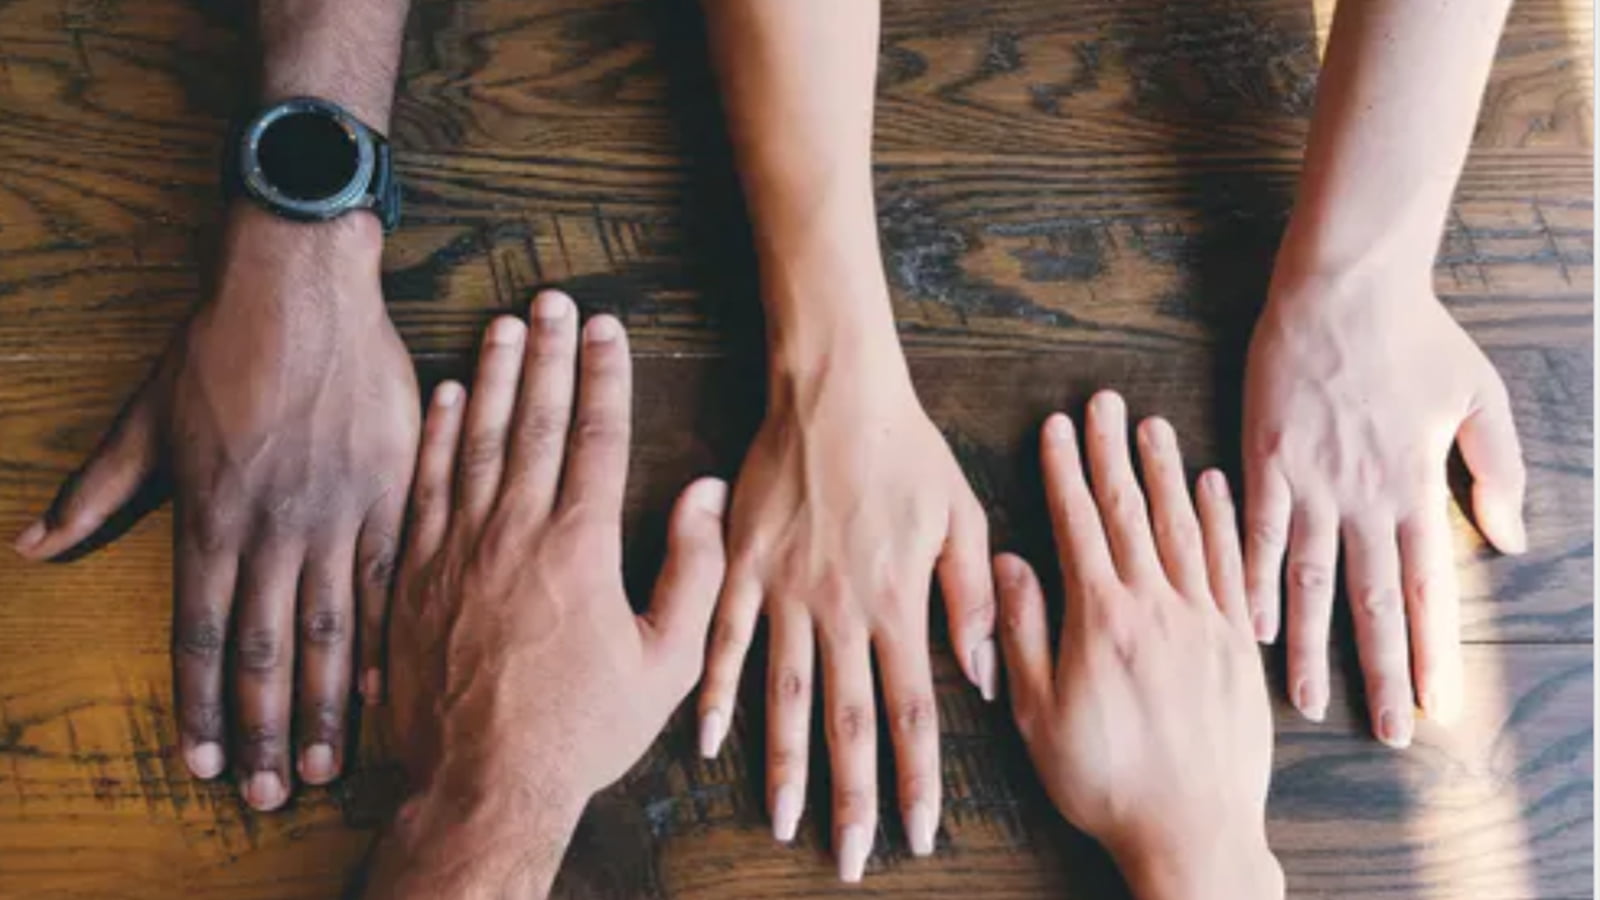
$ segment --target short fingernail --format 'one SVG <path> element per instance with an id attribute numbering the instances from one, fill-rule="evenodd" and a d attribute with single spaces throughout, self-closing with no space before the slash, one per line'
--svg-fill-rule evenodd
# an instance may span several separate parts
<path id="1" fill-rule="evenodd" d="M 494 345 L 510 345 L 521 341 L 526 332 L 526 327 L 521 320 L 511 316 L 501 316 L 492 323 L 487 333 L 487 342 Z"/>
<path id="2" fill-rule="evenodd" d="M 224 757 L 220 745 L 214 742 L 203 742 L 190 747 L 185 754 L 185 761 L 192 774 L 197 778 L 210 779 L 220 774 L 224 765 Z"/>
<path id="3" fill-rule="evenodd" d="M 1318 697 L 1309 680 L 1301 679 L 1296 685 L 1294 692 L 1294 701 L 1297 708 L 1304 717 L 1311 721 L 1319 723 L 1324 721 L 1326 713 L 1326 703 Z"/>
<path id="4" fill-rule="evenodd" d="M 701 720 L 699 735 L 699 748 L 701 756 L 706 759 L 714 759 L 718 754 L 727 730 L 727 721 L 722 711 L 713 709 L 705 713 Z"/>
<path id="5" fill-rule="evenodd" d="M 438 406 L 446 408 L 452 407 L 459 403 L 464 395 L 464 389 L 460 384 L 453 381 L 448 381 L 440 384 L 435 390 L 434 396 L 435 402 Z"/>
<path id="6" fill-rule="evenodd" d="M 1379 714 L 1377 733 L 1378 739 L 1389 746 L 1398 749 L 1404 749 L 1410 745 L 1412 737 L 1412 724 L 1410 718 L 1394 710 L 1386 709 Z"/>
<path id="7" fill-rule="evenodd" d="M 720 517 L 725 511 L 729 492 L 727 483 L 721 479 L 709 478 L 703 480 L 695 486 L 691 500 L 696 507 L 712 515 Z"/>
<path id="8" fill-rule="evenodd" d="M 282 780 L 276 772 L 268 771 L 260 771 L 251 775 L 246 783 L 244 792 L 246 801 L 253 808 L 262 811 L 270 811 L 282 805 L 286 798 L 285 787 Z"/>
<path id="9" fill-rule="evenodd" d="M 1070 438 L 1072 433 L 1072 427 L 1069 419 L 1065 414 L 1057 412 L 1051 415 L 1046 421 L 1045 432 L 1047 438 L 1054 441 L 1064 441 Z"/>
<path id="10" fill-rule="evenodd" d="M 934 807 L 927 803 L 916 803 L 909 808 L 905 815 L 905 826 L 911 851 L 916 856 L 927 856 L 932 854 L 934 850 L 938 818 Z"/>
<path id="11" fill-rule="evenodd" d="M 555 291 L 544 291 L 536 298 L 533 309 L 534 317 L 542 323 L 546 324 L 559 321 L 567 316 L 573 305 L 571 299 L 561 292 Z"/>
<path id="12" fill-rule="evenodd" d="M 871 833 L 864 824 L 852 824 L 844 826 L 840 831 L 837 847 L 839 879 L 847 883 L 858 883 L 862 878 L 871 848 Z"/>
<path id="13" fill-rule="evenodd" d="M 997 690 L 996 649 L 994 639 L 986 639 L 973 649 L 971 656 L 971 662 L 976 684 L 984 701 L 994 701 Z"/>
<path id="14" fill-rule="evenodd" d="M 787 784 L 779 786 L 774 794 L 773 811 L 773 835 L 778 842 L 788 843 L 795 838 L 803 805 L 803 797 L 798 785 Z"/>
<path id="15" fill-rule="evenodd" d="M 299 769 L 302 779 L 308 783 L 320 785 L 332 780 L 335 776 L 334 754 L 331 745 L 324 743 L 317 743 L 306 747 L 302 753 Z"/>
<path id="16" fill-rule="evenodd" d="M 1226 476 L 1220 470 L 1210 469 L 1203 473 L 1200 480 L 1203 489 L 1220 498 L 1227 497 L 1228 488 Z"/>
<path id="17" fill-rule="evenodd" d="M 14 542 L 14 548 L 19 552 L 25 553 L 41 542 L 48 533 L 48 524 L 41 518 L 28 525 L 16 538 Z"/>
<path id="18" fill-rule="evenodd" d="M 617 339 L 621 333 L 621 325 L 617 319 L 608 315 L 599 315 L 590 320 L 585 330 L 585 339 L 592 343 L 604 343 Z"/>
<path id="19" fill-rule="evenodd" d="M 370 667 L 363 673 L 361 681 L 361 690 L 363 701 L 368 705 L 377 705 L 381 703 L 382 697 L 383 681 L 380 669 L 376 667 Z"/>

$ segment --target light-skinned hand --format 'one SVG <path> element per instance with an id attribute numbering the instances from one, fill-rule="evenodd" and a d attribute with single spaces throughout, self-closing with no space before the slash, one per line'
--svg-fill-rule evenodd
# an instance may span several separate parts
<path id="1" fill-rule="evenodd" d="M 1265 839 L 1265 809 L 1272 748 L 1272 726 L 1262 666 L 1248 623 L 1235 515 L 1226 480 L 1217 470 L 1200 477 L 1196 502 L 1190 499 L 1175 433 L 1164 419 L 1147 419 L 1138 430 L 1145 489 L 1141 489 L 1128 451 L 1126 408 L 1121 396 L 1103 391 L 1090 401 L 1085 434 L 1091 478 L 1085 478 L 1072 422 L 1060 413 L 1049 418 L 1041 435 L 1042 464 L 1065 592 L 1065 608 L 1058 652 L 1053 660 L 1043 592 L 1031 566 L 1015 555 L 999 555 L 993 568 L 1001 607 L 1001 639 L 1013 712 L 1038 774 L 1054 804 L 1070 822 L 1102 842 L 1142 900 L 1282 897 L 1282 875 Z"/>

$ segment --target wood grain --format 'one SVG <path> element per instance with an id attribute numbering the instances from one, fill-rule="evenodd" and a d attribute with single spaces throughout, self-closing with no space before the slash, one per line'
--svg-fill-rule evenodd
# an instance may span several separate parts
<path id="1" fill-rule="evenodd" d="M 1095 387 L 1121 388 L 1136 414 L 1161 413 L 1176 422 L 1192 465 L 1236 466 L 1241 355 L 1292 197 L 1331 0 L 886 0 L 875 159 L 884 259 L 918 389 L 989 509 L 995 541 L 1045 563 L 1048 547 L 1032 435 L 1048 410 L 1077 410 Z M 1531 553 L 1517 560 L 1493 555 L 1455 509 L 1470 684 L 1467 722 L 1449 731 L 1424 723 L 1413 750 L 1394 754 L 1368 739 L 1345 622 L 1329 724 L 1312 727 L 1280 705 L 1270 828 L 1295 897 L 1524 900 L 1592 895 L 1593 456 L 1592 1 L 1517 0 L 1510 18 L 1435 270 L 1435 287 L 1507 378 L 1530 465 Z M 747 237 L 693 0 L 416 0 L 392 130 L 407 192 L 407 221 L 385 251 L 385 285 L 392 312 L 428 381 L 465 374 L 477 331 L 493 312 L 521 307 L 537 284 L 560 282 L 587 308 L 621 314 L 640 357 L 625 565 L 636 590 L 654 578 L 669 498 L 697 473 L 733 473 L 761 411 L 760 321 Z M 0 534 L 20 528 L 85 452 L 205 288 L 221 215 L 215 172 L 226 122 L 250 103 L 249 0 L 0 0 Z M 361 768 L 329 790 L 304 790 L 282 815 L 252 814 L 229 786 L 194 783 L 177 760 L 168 692 L 169 519 L 162 509 L 75 565 L 27 567 L 0 551 L 0 898 L 334 897 L 347 884 L 399 790 L 380 728 L 364 722 Z M 557 893 L 580 899 L 835 897 L 819 779 L 796 847 L 772 845 L 761 806 L 761 717 L 752 668 L 724 758 L 696 761 L 690 721 L 680 716 L 625 782 L 590 805 Z M 1123 892 L 1105 858 L 1047 807 L 1003 712 L 975 701 L 935 628 L 947 804 L 936 859 L 914 862 L 888 808 L 863 892 L 896 897 L 1109 897 Z"/>

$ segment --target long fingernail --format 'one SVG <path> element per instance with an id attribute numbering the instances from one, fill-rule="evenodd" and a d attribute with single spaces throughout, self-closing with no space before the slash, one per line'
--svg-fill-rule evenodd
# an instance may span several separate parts
<path id="1" fill-rule="evenodd" d="M 1297 682 L 1294 692 L 1294 703 L 1303 716 L 1313 722 L 1320 723 L 1324 721 L 1326 714 L 1326 702 L 1319 699 L 1308 679 L 1302 679 Z"/>
<path id="2" fill-rule="evenodd" d="M 997 691 L 996 649 L 994 639 L 985 639 L 971 651 L 971 664 L 976 685 L 985 701 L 994 701 Z"/>
<path id="3" fill-rule="evenodd" d="M 1410 745 L 1412 737 L 1412 724 L 1409 717 L 1392 710 L 1385 709 L 1379 714 L 1377 733 L 1379 740 L 1391 747 L 1398 749 L 1405 749 Z"/>
<path id="4" fill-rule="evenodd" d="M 1519 509 L 1512 508 L 1507 511 L 1506 517 L 1508 533 L 1504 535 L 1504 544 L 1503 549 L 1507 554 L 1518 555 L 1526 552 L 1528 547 L 1528 541 L 1525 522 Z"/>
<path id="5" fill-rule="evenodd" d="M 286 791 L 282 780 L 276 772 L 268 771 L 260 771 L 251 775 L 245 786 L 244 795 L 248 804 L 255 809 L 262 811 L 270 811 L 280 806 L 286 800 Z"/>
<path id="6" fill-rule="evenodd" d="M 865 825 L 859 824 L 845 825 L 840 831 L 837 847 L 839 879 L 847 883 L 857 883 L 862 879 L 866 863 L 871 850 L 871 833 Z"/>
<path id="7" fill-rule="evenodd" d="M 788 843 L 795 838 L 803 806 L 803 797 L 799 787 L 793 784 L 786 784 L 778 787 L 774 795 L 773 812 L 773 835 L 778 842 Z"/>
<path id="8" fill-rule="evenodd" d="M 302 752 L 299 769 L 302 779 L 308 783 L 318 785 L 323 784 L 335 778 L 334 755 L 332 747 L 325 743 L 317 743 L 309 746 Z"/>
<path id="9" fill-rule="evenodd" d="M 719 710 L 714 709 L 705 713 L 701 720 L 699 735 L 699 748 L 701 756 L 706 759 L 712 759 L 716 758 L 726 734 L 727 726 L 726 716 Z"/>
<path id="10" fill-rule="evenodd" d="M 905 813 L 905 826 L 909 845 L 913 855 L 921 857 L 930 855 L 934 852 L 936 831 L 938 826 L 938 818 L 934 807 L 927 803 L 918 803 L 911 806 Z"/>
<path id="11" fill-rule="evenodd" d="M 28 525 L 14 540 L 14 549 L 20 553 L 26 553 L 31 550 L 43 540 L 48 533 L 48 524 L 41 518 Z"/>
<path id="12" fill-rule="evenodd" d="M 190 747 L 185 753 L 185 761 L 192 774 L 199 779 L 211 779 L 220 774 L 224 765 L 224 757 L 220 745 L 213 742 L 203 742 Z"/>
<path id="13" fill-rule="evenodd" d="M 1273 642 L 1275 635 L 1265 611 L 1257 608 L 1251 615 L 1252 626 L 1257 642 L 1264 644 L 1269 644 Z"/>
<path id="14" fill-rule="evenodd" d="M 368 705 L 377 705 L 381 703 L 382 697 L 383 680 L 380 668 L 372 667 L 366 670 L 362 677 L 362 693 L 364 702 Z"/>

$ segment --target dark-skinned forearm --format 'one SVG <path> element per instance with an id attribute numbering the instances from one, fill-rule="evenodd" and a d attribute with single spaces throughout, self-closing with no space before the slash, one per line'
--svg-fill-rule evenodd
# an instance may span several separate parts
<path id="1" fill-rule="evenodd" d="M 409 0 L 261 0 L 259 12 L 263 61 L 262 85 L 263 101 L 270 102 L 292 96 L 312 95 L 338 103 L 373 128 L 387 130 Z"/>

